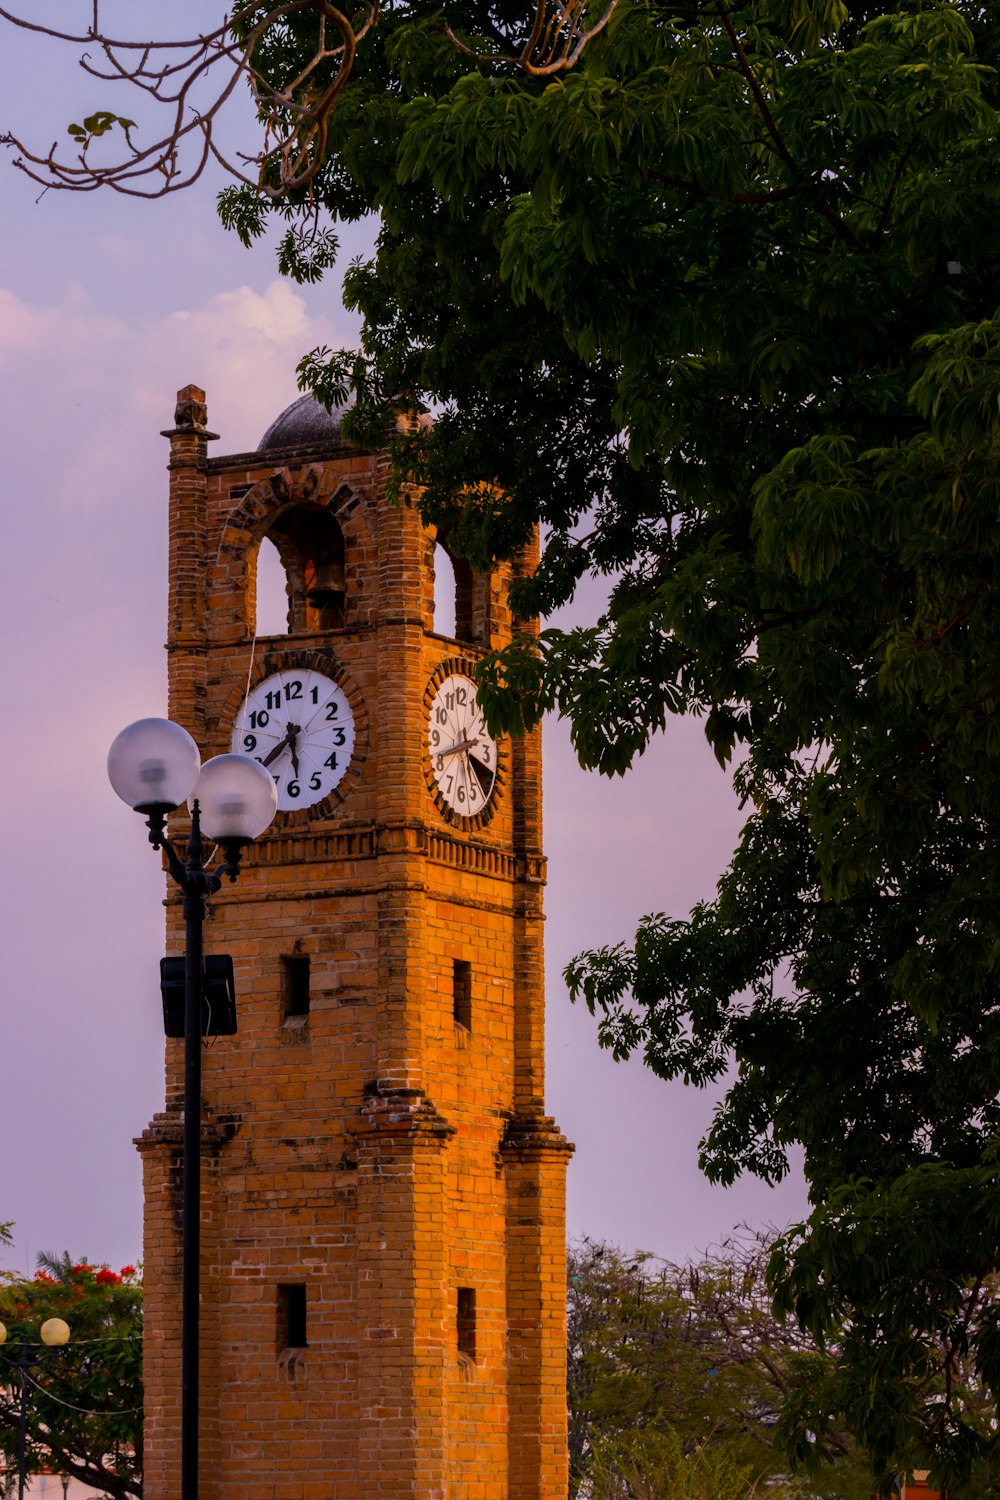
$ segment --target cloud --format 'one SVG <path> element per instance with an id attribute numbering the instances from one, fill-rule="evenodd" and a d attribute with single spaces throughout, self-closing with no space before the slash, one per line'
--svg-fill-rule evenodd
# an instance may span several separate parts
<path id="1" fill-rule="evenodd" d="M 208 392 L 210 425 L 222 435 L 221 451 L 241 451 L 254 447 L 270 422 L 297 394 L 293 372 L 300 356 L 316 345 L 350 343 L 356 336 L 343 313 L 336 319 L 309 314 L 304 298 L 286 282 L 275 279 L 262 293 L 245 286 L 216 294 L 198 309 L 178 311 L 150 328 L 140 360 L 136 397 L 141 406 L 159 421 L 175 390 L 190 382 L 201 385 Z"/>
<path id="2" fill-rule="evenodd" d="M 7 374 L 23 375 L 26 366 L 44 370 L 56 360 L 65 379 L 72 381 L 86 377 L 95 357 L 99 360 L 110 358 L 128 341 L 128 329 L 119 319 L 100 312 L 80 286 L 71 285 L 61 305 L 35 306 L 23 300 L 8 288 L 0 287 L 0 380 Z"/>
<path id="3" fill-rule="evenodd" d="M 159 431 L 172 425 L 175 392 L 187 384 L 197 384 L 207 391 L 210 428 L 221 435 L 212 451 L 237 452 L 254 448 L 271 421 L 298 394 L 293 371 L 300 356 L 318 344 L 350 343 L 355 335 L 345 316 L 335 319 L 309 313 L 304 298 L 284 281 L 275 280 L 261 292 L 245 286 L 217 293 L 197 307 L 179 310 L 136 330 L 125 363 L 107 374 L 118 389 L 80 452 L 63 494 L 69 504 L 87 504 L 87 496 L 97 496 L 107 481 L 109 454 L 123 482 L 138 450 L 148 455 Z"/>
<path id="4" fill-rule="evenodd" d="M 193 381 L 208 390 L 210 426 L 222 436 L 213 449 L 221 454 L 254 448 L 271 420 L 297 395 L 294 372 L 298 358 L 317 343 L 350 342 L 350 324 L 310 312 L 303 297 L 285 282 L 273 281 L 259 292 L 246 285 L 218 292 L 190 307 L 128 326 L 75 288 L 59 304 L 35 305 L 0 286 L 0 411 L 4 412 L 8 457 L 0 499 L 6 520 L 5 547 L 0 558 L 0 621 L 11 639 L 31 628 L 32 651 L 12 653 L 6 685 L 32 702 L 33 730 L 7 746 L 20 784 L 58 785 L 81 808 L 106 793 L 101 767 L 106 746 L 122 723 L 155 710 L 163 695 L 162 636 L 166 586 L 167 444 L 159 433 L 172 425 L 176 390 Z M 38 652 L 45 652 L 44 692 L 37 692 Z M 72 750 L 68 754 L 66 726 L 72 724 Z M 37 814 L 23 807 L 26 825 Z"/>
<path id="5" fill-rule="evenodd" d="M 77 286 L 57 305 L 34 305 L 0 286 L 0 388 L 8 410 L 36 420 L 40 410 L 49 412 L 66 462 L 55 464 L 55 494 L 64 506 L 96 515 L 107 509 L 112 497 L 147 481 L 152 456 L 158 468 L 162 453 L 158 433 L 171 425 L 176 390 L 192 382 L 208 392 L 210 426 L 222 435 L 217 452 L 252 450 L 271 421 L 297 394 L 294 370 L 299 357 L 317 344 L 341 345 L 356 342 L 356 328 L 339 307 L 332 286 L 329 295 L 331 315 L 311 313 L 304 297 L 286 282 L 275 279 L 260 292 L 246 285 L 215 293 L 198 304 L 129 326 L 108 314 Z"/>

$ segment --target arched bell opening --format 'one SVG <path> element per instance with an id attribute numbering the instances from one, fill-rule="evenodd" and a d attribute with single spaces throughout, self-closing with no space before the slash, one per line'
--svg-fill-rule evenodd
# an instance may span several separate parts
<path id="1" fill-rule="evenodd" d="M 344 624 L 346 588 L 344 536 L 339 525 L 322 506 L 306 504 L 292 507 L 279 513 L 261 540 L 261 551 L 266 557 L 265 544 L 271 544 L 276 549 L 284 575 L 287 610 L 284 629 L 291 633 L 320 632 L 338 628 Z M 266 633 L 261 628 L 261 614 L 258 606 L 258 633 Z M 258 578 L 261 565 L 259 553 Z"/>
<path id="2" fill-rule="evenodd" d="M 433 628 L 436 633 L 470 643 L 476 640 L 473 617 L 474 573 L 467 559 L 453 556 L 443 540 L 438 538 L 433 549 L 433 582 L 434 586 L 433 605 Z"/>

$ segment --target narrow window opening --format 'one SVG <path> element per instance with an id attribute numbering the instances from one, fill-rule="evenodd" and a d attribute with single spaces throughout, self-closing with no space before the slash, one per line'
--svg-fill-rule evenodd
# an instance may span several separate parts
<path id="1" fill-rule="evenodd" d="M 457 1338 L 458 1352 L 475 1364 L 476 1358 L 476 1289 L 459 1287 L 457 1291 Z"/>
<path id="2" fill-rule="evenodd" d="M 285 634 L 288 630 L 289 600 L 287 590 L 287 576 L 277 548 L 267 536 L 260 543 L 257 560 L 255 628 L 258 635 L 274 635 Z"/>
<path id="3" fill-rule="evenodd" d="M 471 963 L 463 960 L 453 960 L 453 1013 L 455 1023 L 470 1032 L 472 1028 L 472 1003 L 471 984 L 472 978 Z"/>
<path id="4" fill-rule="evenodd" d="M 463 558 L 453 558 L 443 543 L 439 541 L 435 544 L 433 560 L 434 576 L 434 629 L 436 633 L 471 642 L 475 639 L 473 627 L 473 589 L 474 575 L 470 564 Z"/>
<path id="5" fill-rule="evenodd" d="M 434 578 L 433 627 L 436 633 L 454 638 L 456 633 L 456 594 L 455 571 L 451 558 L 441 543 L 435 543 L 433 556 Z"/>
<path id="6" fill-rule="evenodd" d="M 305 1284 L 286 1284 L 278 1286 L 278 1345 L 279 1351 L 287 1349 L 303 1349 L 308 1347 L 306 1289 Z"/>
<path id="7" fill-rule="evenodd" d="M 310 1006 L 310 957 L 301 955 L 284 956 L 285 982 L 284 993 L 285 1005 L 284 1016 L 305 1016 L 309 1014 Z"/>

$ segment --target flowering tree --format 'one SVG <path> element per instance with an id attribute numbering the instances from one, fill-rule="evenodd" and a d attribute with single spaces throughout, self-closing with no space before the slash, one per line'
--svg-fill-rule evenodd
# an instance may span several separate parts
<path id="1" fill-rule="evenodd" d="M 29 1280 L 6 1275 L 0 1279 L 0 1317 L 8 1335 L 0 1350 L 0 1456 L 5 1475 L 0 1475 L 0 1497 L 11 1495 L 18 1476 L 22 1393 L 27 1393 L 27 1471 L 57 1470 L 121 1500 L 142 1495 L 142 1288 L 140 1271 L 130 1264 L 117 1271 L 83 1261 L 75 1264 L 67 1253 L 60 1257 L 40 1255 L 38 1272 Z M 49 1349 L 40 1340 L 40 1326 L 49 1318 L 63 1318 L 70 1327 L 71 1339 L 64 1347 Z"/>

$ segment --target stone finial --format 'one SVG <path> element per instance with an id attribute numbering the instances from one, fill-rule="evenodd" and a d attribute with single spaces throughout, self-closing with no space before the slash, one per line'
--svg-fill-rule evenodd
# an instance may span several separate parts
<path id="1" fill-rule="evenodd" d="M 191 383 L 178 391 L 174 419 L 176 428 L 191 428 L 195 430 L 204 430 L 207 425 L 207 411 L 206 394 L 204 390 Z"/>
<path id="2" fill-rule="evenodd" d="M 172 437 L 184 434 L 196 434 L 206 439 L 215 439 L 219 436 L 207 429 L 207 408 L 205 391 L 194 384 L 189 384 L 178 391 L 174 416 L 174 427 L 164 432 L 164 436 Z"/>

